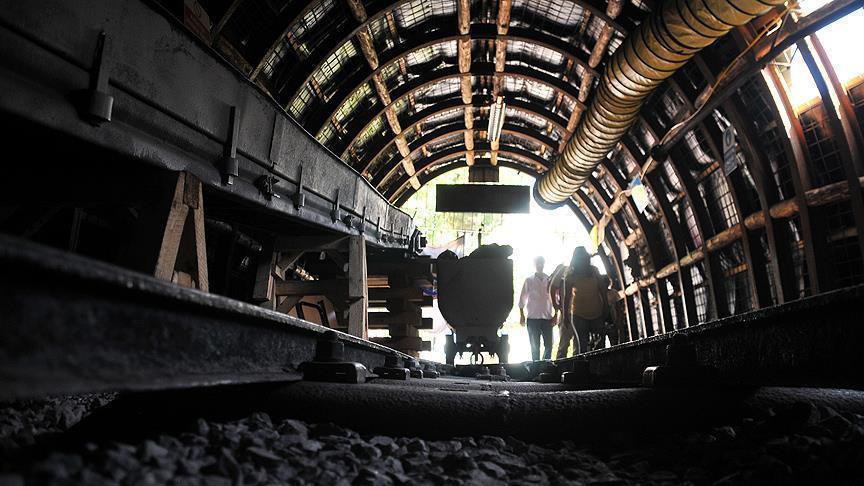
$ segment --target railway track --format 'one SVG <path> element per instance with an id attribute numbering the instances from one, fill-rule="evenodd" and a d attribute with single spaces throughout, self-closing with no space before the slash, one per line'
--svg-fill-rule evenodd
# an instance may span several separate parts
<path id="1" fill-rule="evenodd" d="M 137 391 L 299 380 L 302 363 L 315 360 L 316 346 L 328 329 L 242 302 L 181 287 L 111 265 L 4 236 L 0 240 L 0 314 L 4 318 L 0 346 L 0 399 L 12 399 L 106 391 Z M 570 370 L 570 388 L 603 388 L 640 385 L 645 368 L 665 364 L 668 345 L 683 342 L 696 357 L 694 364 L 712 369 L 717 383 L 740 385 L 822 386 L 861 388 L 864 364 L 854 345 L 864 338 L 858 312 L 864 287 L 855 287 L 686 329 L 671 335 L 662 335 L 550 363 L 526 363 L 507 365 L 506 370 L 513 380 L 542 380 L 560 382 L 562 374 Z M 331 331 L 344 346 L 344 361 L 363 364 L 370 373 L 385 363 L 387 357 L 410 358 L 389 348 L 345 334 Z M 700 375 L 678 384 L 699 385 Z M 461 369 L 462 376 L 474 376 L 476 370 Z"/>
<path id="2" fill-rule="evenodd" d="M 641 483 L 645 477 L 722 479 L 744 454 L 754 459 L 733 473 L 745 478 L 789 478 L 801 473 L 812 479 L 852 477 L 851 461 L 828 466 L 835 459 L 861 453 L 864 408 L 859 355 L 853 351 L 862 334 L 856 309 L 863 290 L 858 287 L 684 330 L 673 336 L 660 336 L 559 361 L 507 364 L 508 381 L 486 370 L 426 363 L 448 373 L 438 378 L 394 380 L 371 373 L 364 384 L 330 383 L 304 380 L 303 365 L 321 357 L 318 348 L 332 346 L 334 336 L 344 347 L 344 359 L 373 371 L 395 357 L 409 358 L 388 348 L 242 302 L 181 287 L 104 263 L 4 236 L 0 240 L 0 398 L 12 418 L 23 405 L 15 400 L 121 391 L 110 403 L 92 411 L 63 434 L 32 437 L 3 436 L 0 466 L 12 479 L 89 481 L 96 477 L 132 478 L 145 473 L 165 481 L 186 474 L 201 481 L 227 477 L 238 484 L 255 471 L 263 482 L 299 477 L 314 482 L 350 477 L 393 481 L 520 481 L 612 480 Z M 754 458 L 800 454 L 796 439 L 810 444 L 807 458 L 786 469 L 763 465 Z M 681 465 L 671 467 L 649 450 L 681 455 L 681 439 L 694 449 L 687 460 L 699 465 L 701 477 Z M 667 371 L 646 374 L 659 379 L 642 383 L 645 367 L 665 365 Z M 195 447 L 205 466 L 189 467 L 187 458 Z M 788 441 L 790 451 L 776 453 L 777 441 Z M 718 458 L 698 463 L 698 455 L 715 454 Z M 344 465 L 328 477 L 334 460 Z M 610 448 L 626 459 L 610 459 Z M 682 351 L 696 362 L 676 358 Z"/>

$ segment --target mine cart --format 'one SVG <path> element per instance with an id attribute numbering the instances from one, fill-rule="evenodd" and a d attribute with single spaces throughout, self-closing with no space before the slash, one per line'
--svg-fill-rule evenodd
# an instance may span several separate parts
<path id="1" fill-rule="evenodd" d="M 477 252 L 468 257 L 459 259 L 437 259 L 438 301 L 439 310 L 454 332 L 448 336 L 445 348 L 447 364 L 453 364 L 457 354 L 470 352 L 472 363 L 483 364 L 483 352 L 498 356 L 499 363 L 506 363 L 509 351 L 508 336 L 498 334 L 513 305 L 513 262 L 508 258 L 512 251 L 508 246 L 505 251 Z"/>

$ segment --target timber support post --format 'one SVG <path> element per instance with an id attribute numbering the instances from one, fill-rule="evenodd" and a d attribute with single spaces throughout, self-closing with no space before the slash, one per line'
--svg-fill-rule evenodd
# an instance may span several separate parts
<path id="1" fill-rule="evenodd" d="M 203 203 L 203 192 L 200 180 L 189 172 L 179 172 L 171 175 L 163 190 L 159 192 L 156 200 L 146 203 L 141 209 L 136 238 L 128 258 L 130 266 L 160 279 L 176 283 L 183 286 L 209 291 L 209 284 Z"/>

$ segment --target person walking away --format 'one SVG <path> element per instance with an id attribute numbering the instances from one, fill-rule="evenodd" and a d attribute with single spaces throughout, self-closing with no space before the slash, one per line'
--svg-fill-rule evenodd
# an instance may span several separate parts
<path id="1" fill-rule="evenodd" d="M 536 271 L 533 275 L 527 278 L 523 284 L 519 300 L 520 324 L 527 327 L 532 356 L 532 360 L 536 361 L 540 359 L 540 341 L 542 337 L 544 350 L 544 359 L 551 359 L 553 344 L 553 328 L 557 313 L 553 313 L 553 307 L 549 292 L 550 277 L 543 272 L 545 260 L 542 256 L 537 256 L 534 261 Z"/>
<path id="2" fill-rule="evenodd" d="M 611 279 L 610 280 L 607 275 L 606 280 L 608 287 L 606 297 L 607 306 L 606 323 L 606 333 L 612 346 L 625 342 L 629 340 L 625 319 L 624 300 L 619 297 L 619 290 L 613 286 Z"/>
<path id="3" fill-rule="evenodd" d="M 606 305 L 606 286 L 598 270 L 590 262 L 590 257 L 584 247 L 579 246 L 574 251 L 563 286 L 563 307 L 567 312 L 560 328 L 561 334 L 556 358 L 560 359 L 566 356 L 571 340 L 575 338 L 574 354 L 587 352 L 589 348 L 589 331 L 602 332 Z"/>

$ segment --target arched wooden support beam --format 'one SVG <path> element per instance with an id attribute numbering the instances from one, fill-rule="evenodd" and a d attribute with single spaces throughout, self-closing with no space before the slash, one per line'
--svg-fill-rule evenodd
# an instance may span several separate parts
<path id="1" fill-rule="evenodd" d="M 700 201 L 697 205 L 697 200 L 694 195 L 699 193 L 694 180 L 688 171 L 680 171 L 671 156 L 664 162 L 669 164 L 682 186 L 684 196 L 693 213 L 696 223 L 696 229 L 703 246 L 706 241 L 706 233 L 705 228 L 708 220 L 707 209 Z M 699 322 L 694 296 L 695 291 L 692 282 L 691 274 L 684 275 L 682 269 L 678 274 L 681 280 L 682 292 L 689 290 L 684 296 L 690 302 L 685 301 L 688 326 Z M 708 288 L 707 298 L 706 321 L 716 314 L 715 295 L 717 288 L 712 277 L 711 270 L 706 261 L 705 268 L 705 284 Z M 637 151 L 629 145 L 630 137 L 624 137 L 622 146 L 626 147 L 636 161 L 640 160 L 636 156 Z M 651 130 L 651 125 L 643 116 L 639 119 L 647 129 Z M 656 133 L 652 133 L 656 140 Z"/>
<path id="2" fill-rule="evenodd" d="M 291 100 L 296 94 L 297 90 L 311 80 L 312 73 L 320 69 L 324 62 L 344 45 L 354 39 L 359 33 L 367 30 L 373 23 L 391 13 L 401 6 L 414 0 L 398 0 L 388 4 L 381 5 L 380 10 L 367 15 L 364 21 L 359 22 L 340 39 L 330 44 L 325 52 L 319 57 L 320 61 L 309 70 L 307 76 L 292 89 L 293 94 Z M 589 11 L 597 18 L 624 35 L 636 25 L 631 19 L 643 18 L 644 14 L 640 9 L 628 3 L 625 7 L 623 16 L 614 19 L 606 14 L 605 3 L 601 0 L 569 0 L 575 4 Z M 307 3 L 286 27 L 282 34 L 276 38 L 256 65 L 252 72 L 253 81 L 263 68 L 267 61 L 273 54 L 283 40 L 290 32 L 293 27 L 305 14 L 321 2 Z M 454 25 L 458 23 L 452 19 L 447 24 Z"/>
<path id="3" fill-rule="evenodd" d="M 857 179 L 864 174 L 864 139 L 861 135 L 855 112 L 845 90 L 839 81 L 816 34 L 809 38 L 799 41 L 797 45 L 819 91 L 822 104 L 826 112 L 831 131 L 837 142 L 845 178 L 850 190 L 850 203 L 858 232 L 857 239 L 861 259 L 864 260 L 864 199 Z"/>
<path id="4" fill-rule="evenodd" d="M 652 227 L 643 214 L 638 211 L 633 204 L 631 198 L 627 197 L 625 202 L 636 216 L 638 227 L 643 236 L 651 263 L 652 267 L 650 271 L 641 267 L 642 278 L 647 278 L 655 274 L 661 265 L 658 256 L 661 252 L 660 239 L 652 237 L 653 233 L 647 230 Z M 606 171 L 611 174 L 611 178 L 616 186 L 616 193 L 624 190 L 628 185 L 628 181 L 622 179 L 620 173 L 611 166 L 611 162 L 607 158 L 602 164 Z M 640 298 L 644 298 L 642 308 L 645 326 L 644 331 L 646 337 L 654 335 L 653 322 L 650 312 L 650 304 L 645 297 L 644 293 L 640 293 Z M 644 158 L 635 153 L 625 144 L 621 144 L 621 149 L 628 152 L 631 157 L 641 167 L 644 162 Z M 657 326 L 661 333 L 673 330 L 674 326 L 667 330 L 662 317 L 662 312 L 659 312 L 660 321 Z M 660 296 L 659 292 L 655 287 L 655 295 Z M 660 309 L 662 310 L 663 301 L 660 301 Z M 650 187 L 650 182 L 645 181 L 646 185 Z"/>
<path id="5" fill-rule="evenodd" d="M 745 263 L 747 267 L 747 274 L 750 302 L 747 310 L 758 309 L 760 304 L 760 299 L 755 271 L 761 271 L 754 264 L 751 246 L 752 241 L 744 224 L 745 213 L 742 209 L 742 200 L 746 197 L 744 183 L 740 170 L 733 174 L 727 174 L 723 165 L 724 156 L 722 144 L 723 136 L 716 124 L 701 122 L 698 127 L 704 136 L 707 143 L 709 152 L 722 165 L 717 170 L 729 189 L 733 208 L 738 220 L 738 224 L 743 236 L 740 241 L 743 250 Z M 704 56 L 697 56 L 696 64 L 709 84 L 715 82 L 715 76 L 704 61 Z M 695 107 L 676 83 L 671 86 L 679 92 L 685 101 L 688 110 L 693 111 Z M 763 294 L 762 299 L 770 299 L 770 296 Z M 734 314 L 735 310 L 729 308 L 729 314 Z"/>
<path id="6" fill-rule="evenodd" d="M 766 261 L 761 252 L 751 252 L 751 258 L 754 266 L 752 270 L 757 287 L 757 295 L 759 308 L 785 303 L 794 277 L 790 248 L 777 244 L 783 237 L 779 227 L 770 216 L 770 207 L 780 201 L 779 193 L 769 181 L 770 164 L 760 147 L 758 130 L 769 130 L 769 127 L 758 127 L 744 116 L 747 108 L 742 103 L 740 97 L 730 97 L 722 106 L 736 130 L 751 173 L 756 184 L 761 213 L 766 222 L 764 228 L 770 261 Z M 745 38 L 743 30 L 737 29 L 732 32 L 733 38 L 740 49 L 745 49 L 749 43 Z M 758 245 L 758 233 L 746 232 L 751 241 L 751 247 Z M 775 118 L 775 126 L 781 126 L 782 122 Z M 761 272 L 761 268 L 767 268 L 768 272 Z M 759 83 L 754 78 L 750 83 Z M 770 280 L 774 282 L 772 295 L 772 288 Z"/>
<path id="7" fill-rule="evenodd" d="M 429 132 L 409 145 L 410 152 L 409 155 L 402 158 L 410 158 L 428 144 L 433 143 L 464 132 L 467 130 L 463 123 L 455 123 L 455 124 L 443 126 L 433 131 Z M 502 128 L 502 134 L 510 135 L 530 142 L 535 143 L 551 148 L 557 144 L 554 140 L 542 136 L 525 127 L 509 124 L 505 124 Z M 398 170 L 400 163 L 389 164 L 389 169 L 383 169 L 378 171 L 373 177 L 372 182 L 373 186 L 377 187 L 382 183 L 390 179 Z M 477 141 L 474 148 L 465 147 L 466 150 L 482 150 L 475 147 L 481 142 L 477 136 Z M 482 131 L 475 129 L 471 131 Z"/>
<path id="8" fill-rule="evenodd" d="M 671 207 L 663 192 L 657 192 L 659 174 L 651 170 L 642 181 L 653 193 L 660 206 L 658 209 L 661 219 L 672 239 L 672 245 L 670 249 L 672 261 L 677 265 L 682 255 L 687 254 L 684 235 Z M 686 299 L 682 294 L 682 307 L 685 312 L 683 316 L 676 315 L 676 319 L 680 319 L 684 325 L 673 321 L 671 310 L 672 303 L 664 285 L 657 281 L 655 291 L 660 301 L 660 314 L 662 318 L 662 332 L 670 332 L 685 326 L 695 325 L 699 322 L 695 318 L 695 303 L 691 299 Z M 646 230 L 648 223 L 640 214 L 632 203 L 631 199 L 627 197 L 627 202 L 633 213 L 637 215 L 637 220 L 644 239 L 654 240 Z M 611 161 L 607 160 L 604 164 L 608 171 L 613 171 L 613 177 L 619 191 L 626 187 L 626 183 L 611 166 Z M 633 152 L 629 145 L 622 144 L 622 150 L 626 151 L 637 164 L 641 168 L 647 158 Z M 679 289 L 683 292 L 692 290 L 688 279 L 682 281 L 680 271 L 677 275 Z M 655 275 L 662 266 L 660 262 L 652 257 Z M 654 254 L 660 251 L 659 247 L 654 247 Z M 677 169 L 672 169 L 677 173 Z"/>
<path id="9" fill-rule="evenodd" d="M 417 28 L 422 34 L 416 34 L 390 49 L 380 53 L 378 67 L 370 70 L 358 70 L 341 81 L 331 99 L 319 111 L 331 115 L 358 89 L 363 85 L 371 82 L 391 66 L 404 60 L 408 56 L 418 51 L 434 46 L 454 42 L 469 42 L 475 40 L 521 42 L 556 52 L 564 59 L 582 67 L 588 75 L 595 77 L 600 74 L 589 65 L 588 56 L 576 50 L 570 45 L 555 37 L 538 31 L 522 28 L 511 28 L 506 36 L 496 33 L 494 24 L 474 24 L 467 35 L 460 35 L 458 29 L 451 25 L 444 25 L 430 33 L 421 28 Z M 457 58 L 461 64 L 460 72 L 470 72 L 470 61 Z M 559 67 L 550 65 L 547 70 Z M 290 99 L 294 99 L 296 92 Z"/>
<path id="10" fill-rule="evenodd" d="M 429 157 L 420 161 L 415 166 L 415 176 L 421 174 L 425 171 L 432 169 L 437 165 L 446 161 L 466 155 L 467 150 L 465 150 L 464 145 L 458 145 L 433 154 Z M 534 164 L 539 168 L 546 168 L 547 161 L 535 154 L 518 147 L 513 147 L 506 144 L 500 144 L 498 151 L 499 154 L 505 154 L 513 158 L 524 160 L 528 164 Z M 398 199 L 398 197 L 410 182 L 410 177 L 404 174 L 396 181 L 383 193 L 388 200 L 393 201 Z M 491 148 L 488 142 L 478 142 L 475 148 L 475 152 L 490 152 Z"/>
<path id="11" fill-rule="evenodd" d="M 807 269 L 807 285 L 813 295 L 831 287 L 824 274 L 820 272 L 816 261 L 827 261 L 827 250 L 822 238 L 814 238 L 812 218 L 806 200 L 806 193 L 811 187 L 807 166 L 811 163 L 804 136 L 803 128 L 789 100 L 788 90 L 773 64 L 763 68 L 763 79 L 773 101 L 770 105 L 775 116 L 784 128 L 785 137 L 779 137 L 786 156 L 790 161 L 790 170 L 794 193 L 794 200 L 799 208 L 800 235 Z M 789 300 L 800 298 L 801 294 L 793 293 Z"/>
<path id="12" fill-rule="evenodd" d="M 539 106 L 519 100 L 505 97 L 508 109 L 512 109 L 530 115 L 539 117 L 566 136 L 566 120 Z M 454 111 L 462 107 L 461 100 L 458 96 L 443 103 L 434 105 L 410 118 L 403 124 L 404 128 L 403 132 L 410 131 L 437 115 L 450 111 Z M 369 171 L 371 162 L 377 158 L 395 141 L 396 137 L 386 138 L 377 150 L 373 149 L 375 155 L 371 156 L 359 172 L 363 173 Z M 473 96 L 473 106 L 477 107 L 489 105 L 481 96 Z M 547 136 L 539 133 L 535 137 L 539 139 Z"/>
<path id="13" fill-rule="evenodd" d="M 342 143 L 333 147 L 334 152 L 341 154 L 345 157 L 349 148 L 356 144 L 358 137 L 379 117 L 384 115 L 387 109 L 421 90 L 442 82 L 453 79 L 460 79 L 464 75 L 459 72 L 458 66 L 451 66 L 428 74 L 398 87 L 392 91 L 390 104 L 360 116 L 355 117 L 346 128 L 350 138 L 346 138 L 347 143 Z M 507 66 L 502 76 L 520 78 L 540 84 L 562 93 L 578 103 L 576 90 L 573 86 L 563 82 L 546 73 L 531 68 L 520 66 Z M 494 76 L 494 63 L 472 63 L 470 76 Z M 317 129 L 316 137 L 320 137 L 323 129 L 326 125 L 326 119 L 323 125 Z"/>

